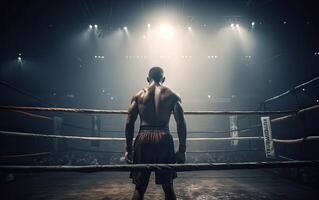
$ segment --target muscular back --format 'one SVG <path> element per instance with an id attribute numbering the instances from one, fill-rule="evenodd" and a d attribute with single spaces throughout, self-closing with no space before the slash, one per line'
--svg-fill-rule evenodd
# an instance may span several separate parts
<path id="1" fill-rule="evenodd" d="M 179 97 L 172 91 L 168 88 L 164 86 L 155 83 L 149 85 L 149 86 L 140 91 L 133 97 L 137 104 L 139 116 L 140 116 L 141 126 L 168 126 L 169 120 L 175 104 L 179 101 Z"/>
<path id="2" fill-rule="evenodd" d="M 126 151 L 131 153 L 132 149 L 132 144 L 134 133 L 134 125 L 138 115 L 140 116 L 141 126 L 153 126 L 168 127 L 169 122 L 172 111 L 177 125 L 177 129 L 179 141 L 179 152 L 184 153 L 186 149 L 186 125 L 182 107 L 181 105 L 180 98 L 173 92 L 168 88 L 159 84 L 152 82 L 150 85 L 139 92 L 133 97 L 130 105 L 128 111 L 128 115 L 126 123 L 125 131 L 126 139 Z M 183 159 L 185 162 L 185 155 L 183 155 Z"/>

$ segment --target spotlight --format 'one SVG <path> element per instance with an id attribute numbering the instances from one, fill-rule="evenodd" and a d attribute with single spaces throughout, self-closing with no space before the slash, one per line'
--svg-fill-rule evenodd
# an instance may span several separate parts
<path id="1" fill-rule="evenodd" d="M 126 32 L 128 30 L 126 26 L 123 27 L 123 28 Z"/>
<path id="2" fill-rule="evenodd" d="M 253 22 L 252 21 L 251 26 L 255 26 L 255 22 Z"/>
<path id="3" fill-rule="evenodd" d="M 101 56 L 96 56 L 99 58 L 101 58 Z"/>
<path id="4" fill-rule="evenodd" d="M 20 63 L 22 60 L 22 58 L 20 56 L 17 58 Z"/>
<path id="5" fill-rule="evenodd" d="M 98 27 L 97 23 L 96 25 L 95 23 L 94 28 L 97 29 Z"/>
<path id="6" fill-rule="evenodd" d="M 229 25 L 233 28 L 236 26 L 233 24 Z"/>
<path id="7" fill-rule="evenodd" d="M 90 29 L 94 28 L 93 27 L 90 23 L 89 28 Z"/>
<path id="8" fill-rule="evenodd" d="M 151 24 L 147 24 L 147 27 L 150 28 L 151 28 Z"/>
<path id="9" fill-rule="evenodd" d="M 239 24 L 236 24 L 236 28 L 239 28 L 240 27 Z"/>
<path id="10" fill-rule="evenodd" d="M 207 95 L 207 96 L 209 99 L 213 96 L 210 95 Z"/>
<path id="11" fill-rule="evenodd" d="M 160 30 L 160 36 L 164 38 L 171 38 L 169 37 L 173 36 L 173 27 L 169 24 L 162 24 L 160 27 L 159 32 Z"/>
<path id="12" fill-rule="evenodd" d="M 317 98 L 316 102 L 319 103 L 319 100 Z"/>
<path id="13" fill-rule="evenodd" d="M 307 90 L 304 88 L 301 90 L 304 92 Z"/>
<path id="14" fill-rule="evenodd" d="M 190 32 L 192 30 L 191 26 L 189 26 L 188 29 Z"/>
<path id="15" fill-rule="evenodd" d="M 104 56 L 101 56 L 102 59 L 104 59 Z"/>
<path id="16" fill-rule="evenodd" d="M 97 58 L 96 54 L 94 57 L 95 58 Z"/>

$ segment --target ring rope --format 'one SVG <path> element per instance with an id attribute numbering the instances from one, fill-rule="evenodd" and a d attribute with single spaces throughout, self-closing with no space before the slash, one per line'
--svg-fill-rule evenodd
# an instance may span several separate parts
<path id="1" fill-rule="evenodd" d="M 0 165 L 0 171 L 9 172 L 21 173 L 30 172 L 93 172 L 120 171 L 124 172 L 131 171 L 190 171 L 217 170 L 223 170 L 246 169 L 276 168 L 306 167 L 319 167 L 319 160 L 311 160 L 309 161 L 278 161 L 256 162 L 225 163 L 207 163 L 185 164 L 136 164 L 114 165 L 97 165 L 75 166 L 68 166 L 64 165 L 54 166 L 32 166 L 10 165 Z"/>
<path id="2" fill-rule="evenodd" d="M 10 131 L 0 131 L 0 134 L 6 135 L 25 136 L 37 137 L 50 138 L 69 139 L 87 140 L 102 141 L 125 141 L 126 139 L 127 138 L 119 137 L 97 137 L 81 136 L 77 136 L 57 135 L 49 135 L 33 133 L 16 132 Z M 256 140 L 263 139 L 263 137 L 259 136 L 255 137 L 223 137 L 219 138 L 205 137 L 191 138 L 187 138 L 188 141 L 206 141 L 235 140 Z M 178 138 L 173 138 L 173 140 L 178 141 Z"/>
<path id="3" fill-rule="evenodd" d="M 307 136 L 307 137 L 295 139 L 273 139 L 273 142 L 282 143 L 300 143 L 306 141 L 312 141 L 319 140 L 319 136 Z"/>
<path id="4" fill-rule="evenodd" d="M 230 130 L 224 131 L 220 130 L 216 131 L 188 131 L 188 135 L 190 132 L 190 134 L 194 133 L 195 134 L 203 133 L 207 133 L 224 134 L 234 132 L 246 132 L 254 128 L 258 128 L 262 126 L 259 124 L 255 124 L 257 125 L 254 125 L 240 129 Z M 53 118 L 42 115 L 35 114 L 27 112 L 21 111 L 12 111 L 15 112 L 20 113 L 31 117 L 49 120 L 53 122 Z M 75 125 L 64 122 L 62 122 L 63 125 L 68 127 L 80 129 L 85 130 L 92 130 L 92 128 L 77 126 L 79 125 Z M 100 130 L 101 132 L 106 133 L 123 133 L 123 130 Z M 175 131 L 171 131 L 171 133 L 178 133 Z"/>
<path id="5" fill-rule="evenodd" d="M 311 111 L 311 110 L 315 110 L 319 108 L 319 105 L 313 105 L 315 106 L 311 106 L 300 110 L 294 114 L 292 114 L 276 118 L 271 120 L 271 122 L 276 122 L 287 119 L 291 118 L 299 114 L 300 114 Z"/>
<path id="6" fill-rule="evenodd" d="M 216 150 L 198 151 L 189 151 L 185 152 L 188 154 L 192 154 L 209 153 L 229 153 L 246 152 L 256 152 L 261 151 L 259 152 L 264 152 L 264 149 L 239 149 L 237 150 Z M 75 147 L 70 148 L 69 146 L 68 150 L 71 151 L 89 152 L 101 153 L 118 154 L 123 154 L 126 152 L 122 151 L 111 151 L 103 150 L 87 149 L 73 148 Z"/>
<path id="7" fill-rule="evenodd" d="M 128 110 L 109 110 L 87 109 L 65 108 L 40 107 L 34 107 L 12 106 L 0 106 L 0 110 L 10 110 L 31 111 L 43 111 L 64 112 L 80 113 L 93 114 L 128 114 Z M 184 114 L 187 115 L 266 115 L 285 114 L 295 114 L 299 111 L 290 110 L 286 110 L 284 111 L 185 111 Z"/>
<path id="8" fill-rule="evenodd" d="M 78 136 L 56 135 L 50 135 L 31 133 L 18 132 L 8 131 L 0 131 L 0 134 L 7 135 L 23 136 L 36 137 L 49 138 L 70 139 L 86 140 L 101 141 L 125 141 L 126 139 L 127 138 L 119 137 L 100 137 Z M 207 137 L 187 138 L 187 141 L 222 141 L 243 140 L 261 140 L 265 138 L 261 136 L 256 136 L 254 137 L 219 137 L 221 138 Z M 298 143 L 306 141 L 312 141 L 319 140 L 319 136 L 307 136 L 307 137 L 295 139 L 273 139 L 274 142 L 281 143 Z M 178 138 L 173 138 L 174 141 L 178 141 Z"/>
<path id="9" fill-rule="evenodd" d="M 278 95 L 268 99 L 264 101 L 264 103 L 268 103 L 269 102 L 280 98 L 294 92 L 311 84 L 314 82 L 319 80 L 319 76 L 317 77 L 316 77 L 312 79 L 311 80 L 296 86 L 293 88 Z"/>
<path id="10" fill-rule="evenodd" d="M 51 106 L 56 106 L 53 104 L 48 102 L 43 99 L 37 97 L 28 92 L 22 90 L 6 82 L 2 81 L 0 81 L 0 84 L 20 94 L 24 96 L 39 102 L 42 103 L 43 103 L 47 104 Z"/>
<path id="11" fill-rule="evenodd" d="M 8 155 L 0 155 L 0 159 L 16 158 L 27 157 L 39 156 L 51 154 L 51 152 L 41 152 L 39 153 L 32 153 L 24 154 Z"/>

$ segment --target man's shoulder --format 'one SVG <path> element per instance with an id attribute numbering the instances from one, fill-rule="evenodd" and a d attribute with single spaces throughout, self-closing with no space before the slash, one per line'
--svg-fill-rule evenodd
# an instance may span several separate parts
<path id="1" fill-rule="evenodd" d="M 163 87 L 164 89 L 166 94 L 169 96 L 170 96 L 176 100 L 177 101 L 181 101 L 180 95 L 172 89 L 168 87 L 164 86 Z"/>
<path id="2" fill-rule="evenodd" d="M 140 90 L 134 95 L 133 94 L 132 101 L 138 100 L 137 99 L 143 95 L 146 91 L 146 89 L 144 88 Z"/>

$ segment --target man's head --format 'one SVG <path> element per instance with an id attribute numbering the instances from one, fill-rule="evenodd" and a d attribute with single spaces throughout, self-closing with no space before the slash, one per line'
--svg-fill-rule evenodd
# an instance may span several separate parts
<path id="1" fill-rule="evenodd" d="M 151 81 L 155 81 L 157 83 L 163 83 L 165 81 L 164 72 L 162 68 L 158 67 L 152 67 L 149 71 L 148 78 L 147 76 L 147 80 L 150 84 Z"/>

